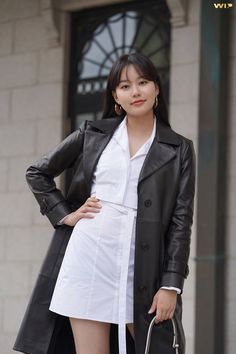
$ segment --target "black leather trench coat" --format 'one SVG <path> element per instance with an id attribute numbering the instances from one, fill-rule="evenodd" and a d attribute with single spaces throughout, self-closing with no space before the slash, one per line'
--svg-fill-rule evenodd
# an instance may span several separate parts
<path id="1" fill-rule="evenodd" d="M 192 141 L 177 133 L 157 119 L 156 134 L 154 140 L 146 157 L 138 180 L 138 203 L 135 248 L 134 283 L 134 341 L 127 330 L 127 353 L 132 354 L 144 354 L 145 343 L 149 323 L 154 316 L 147 313 L 151 305 L 154 295 L 161 286 L 174 286 L 183 289 L 184 280 L 189 273 L 188 264 L 195 189 L 195 153 Z M 83 204 L 90 195 L 93 172 L 100 156 L 116 128 L 123 118 L 118 117 L 100 120 L 95 122 L 87 121 L 76 131 L 71 134 L 53 150 L 27 169 L 26 176 L 29 185 L 40 206 L 41 213 L 46 215 L 55 229 L 53 237 L 41 269 L 14 345 L 14 350 L 32 354 L 71 354 L 75 353 L 73 338 L 68 318 L 56 314 L 48 310 L 54 287 L 66 247 L 73 228 L 65 225 L 60 226 L 56 225 L 60 219 Z M 171 321 L 167 320 L 153 327 L 150 354 L 173 354 Z M 182 313 L 182 304 L 181 295 L 178 295 L 175 316 L 177 323 L 177 332 L 180 343 L 179 354 L 185 354 L 185 339 L 181 321 Z M 72 169 L 72 180 L 67 195 L 63 195 L 54 182 L 54 178 L 67 169 Z M 111 354 L 118 354 L 117 325 L 111 324 L 110 342 Z"/>

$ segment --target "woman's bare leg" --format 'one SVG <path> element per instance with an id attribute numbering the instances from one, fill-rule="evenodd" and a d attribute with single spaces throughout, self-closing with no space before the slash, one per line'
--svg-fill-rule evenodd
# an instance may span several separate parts
<path id="1" fill-rule="evenodd" d="M 127 326 L 131 335 L 133 338 L 134 340 L 134 330 L 133 323 L 129 323 L 128 325 L 127 323 Z"/>
<path id="2" fill-rule="evenodd" d="M 70 318 L 70 321 L 74 338 L 75 345 L 76 349 L 76 354 L 109 354 L 110 350 L 110 345 L 109 341 L 110 337 L 110 323 L 106 323 L 97 321 L 82 319 Z"/>

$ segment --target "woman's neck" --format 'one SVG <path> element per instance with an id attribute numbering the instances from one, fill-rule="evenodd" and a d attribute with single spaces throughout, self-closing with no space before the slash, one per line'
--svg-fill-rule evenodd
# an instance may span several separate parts
<path id="1" fill-rule="evenodd" d="M 149 135 L 153 128 L 154 120 L 154 115 L 152 111 L 151 113 L 145 116 L 128 116 L 127 114 L 127 129 L 129 133 L 130 134 L 140 136 Z"/>

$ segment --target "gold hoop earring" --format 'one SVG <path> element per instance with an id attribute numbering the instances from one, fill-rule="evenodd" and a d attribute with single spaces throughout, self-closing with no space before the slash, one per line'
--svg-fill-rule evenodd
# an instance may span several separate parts
<path id="1" fill-rule="evenodd" d="M 118 113 L 116 114 L 120 116 L 123 112 L 123 107 L 122 109 L 121 105 L 115 104 L 115 112 Z"/>
<path id="2" fill-rule="evenodd" d="M 158 104 L 158 96 L 155 97 L 154 109 L 157 108 Z"/>

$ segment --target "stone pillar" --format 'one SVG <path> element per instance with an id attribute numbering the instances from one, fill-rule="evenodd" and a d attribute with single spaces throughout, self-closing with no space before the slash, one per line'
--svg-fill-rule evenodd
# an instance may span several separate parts
<path id="1" fill-rule="evenodd" d="M 199 34 L 200 18 L 200 1 L 191 0 L 189 1 L 168 1 L 168 5 L 171 13 L 171 21 L 172 25 L 171 38 L 171 57 L 170 80 L 170 120 L 172 128 L 176 131 L 192 140 L 194 144 L 196 155 L 198 154 L 198 119 L 199 109 L 198 105 L 199 95 L 199 46 L 200 38 Z M 195 258 L 196 254 L 196 220 L 197 192 L 196 187 L 195 210 L 192 231 L 191 251 L 189 265 L 190 269 L 190 273 L 185 283 L 183 295 L 183 322 L 186 338 L 186 353 L 190 354 L 194 354 L 195 322 L 195 292 L 196 270 Z"/>
<path id="2" fill-rule="evenodd" d="M 226 226 L 226 278 L 225 287 L 226 291 L 225 300 L 225 354 L 234 354 L 236 346 L 236 276 L 236 240 L 235 236 L 236 224 L 236 7 L 234 2 L 234 6 L 230 12 L 230 39 L 229 37 L 230 48 L 227 67 L 228 66 L 230 74 L 228 84 L 228 94 L 226 100 L 228 107 L 228 126 L 226 138 L 227 142 L 227 165 L 228 167 L 226 172 L 227 190 L 227 204 L 225 212 Z"/>

